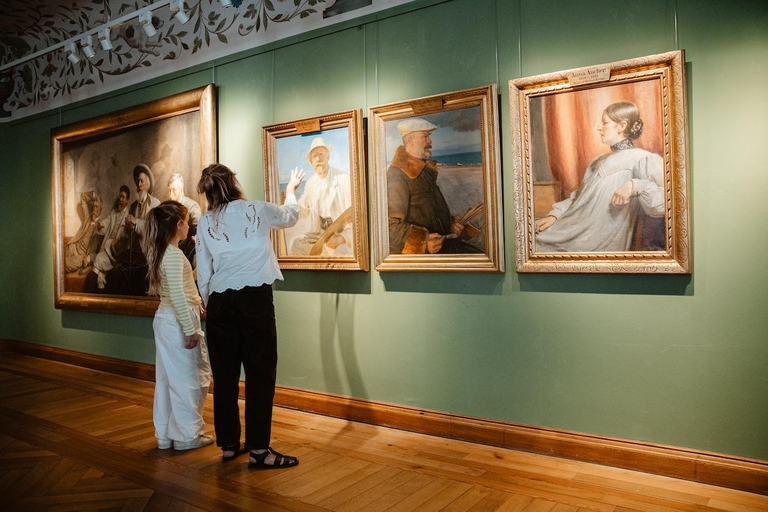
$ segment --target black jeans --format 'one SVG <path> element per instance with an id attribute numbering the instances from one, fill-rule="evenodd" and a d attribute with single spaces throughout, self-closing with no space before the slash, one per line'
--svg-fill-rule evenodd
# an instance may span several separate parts
<path id="1" fill-rule="evenodd" d="M 214 422 L 217 446 L 223 447 L 239 444 L 241 431 L 238 402 L 239 382 L 241 363 L 245 370 L 245 446 L 250 449 L 265 449 L 270 443 L 272 411 L 275 388 L 277 360 L 276 331 L 272 289 L 271 285 L 256 286 L 210 294 L 208 303 L 206 324 L 208 348 L 214 383 Z"/>

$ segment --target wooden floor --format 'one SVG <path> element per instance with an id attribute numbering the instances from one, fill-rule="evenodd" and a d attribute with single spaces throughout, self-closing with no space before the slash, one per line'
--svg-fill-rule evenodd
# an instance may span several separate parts
<path id="1" fill-rule="evenodd" d="M 404 511 L 410 510 L 603 511 L 632 511 L 711 510 L 768 511 L 768 497 L 635 472 L 426 436 L 278 408 L 274 414 L 273 445 L 279 451 L 300 457 L 299 467 L 277 471 L 248 471 L 245 457 L 223 464 L 216 446 L 188 452 L 160 451 L 156 449 L 152 421 L 152 383 L 5 352 L 0 361 L 0 510 L 160 510 L 164 512 L 209 510 Z M 207 429 L 212 432 L 211 396 L 206 407 Z"/>

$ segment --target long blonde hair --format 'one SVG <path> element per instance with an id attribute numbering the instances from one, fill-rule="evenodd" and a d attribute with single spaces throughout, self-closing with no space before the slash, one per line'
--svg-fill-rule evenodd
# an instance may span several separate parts
<path id="1" fill-rule="evenodd" d="M 179 221 L 186 219 L 188 212 L 187 208 L 176 201 L 168 200 L 148 212 L 146 220 L 146 230 L 141 243 L 148 265 L 148 280 L 149 284 L 148 293 L 155 296 L 160 295 L 161 287 L 160 266 L 164 255 L 172 238 L 176 235 Z"/>

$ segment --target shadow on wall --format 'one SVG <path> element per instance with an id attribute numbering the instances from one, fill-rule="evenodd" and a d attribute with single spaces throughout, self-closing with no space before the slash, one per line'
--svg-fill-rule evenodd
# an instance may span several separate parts
<path id="1" fill-rule="evenodd" d="M 320 298 L 320 343 L 321 361 L 326 389 L 331 393 L 351 396 L 358 400 L 347 405 L 347 410 L 340 414 L 341 418 L 371 417 L 370 407 L 366 405 L 369 397 L 357 356 L 354 335 L 354 304 L 356 297 L 336 294 L 322 294 Z M 346 435 L 347 432 L 355 429 L 354 423 L 348 422 L 343 429 L 335 435 L 333 439 L 344 438 L 345 443 L 364 443 L 365 439 Z"/>
<path id="2" fill-rule="evenodd" d="M 61 310 L 61 324 L 64 329 L 74 329 L 91 332 L 96 332 L 142 338 L 146 338 L 150 340 L 154 340 L 154 336 L 151 317 L 144 317 L 148 320 L 144 322 L 137 322 L 135 318 L 141 318 L 131 315 L 116 315 L 79 311 Z"/>
<path id="3" fill-rule="evenodd" d="M 505 273 L 455 273 L 441 272 L 427 273 L 417 272 L 411 273 L 387 272 L 378 274 L 387 291 L 448 294 L 487 295 L 502 295 Z"/>
<path id="4" fill-rule="evenodd" d="M 518 274 L 521 292 L 593 293 L 600 294 L 651 295 L 669 295 L 694 296 L 694 288 L 691 275 L 658 275 L 636 274 Z"/>
<path id="5" fill-rule="evenodd" d="M 371 272 L 331 272 L 305 271 L 292 270 L 283 272 L 285 281 L 274 281 L 273 286 L 275 291 L 290 291 L 370 295 L 371 291 Z"/>
<path id="6" fill-rule="evenodd" d="M 369 398 L 358 362 L 355 345 L 354 332 L 354 307 L 355 297 L 336 294 L 321 294 L 320 299 L 320 347 L 322 364 L 325 380 L 326 388 L 329 392 L 337 394 L 346 394 L 345 383 L 349 386 L 349 391 L 353 397 L 364 399 Z M 342 361 L 339 367 L 339 356 Z"/>

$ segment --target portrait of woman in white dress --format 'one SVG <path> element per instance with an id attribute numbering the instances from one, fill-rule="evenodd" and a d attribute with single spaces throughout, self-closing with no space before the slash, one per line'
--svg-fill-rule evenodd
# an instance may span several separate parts
<path id="1" fill-rule="evenodd" d="M 555 202 L 547 213 L 536 220 L 534 225 L 535 235 L 535 252 L 623 252 L 637 250 L 663 250 L 663 219 L 665 215 L 664 164 L 662 157 L 656 153 L 635 146 L 635 142 L 643 133 L 644 123 L 637 105 L 630 101 L 617 101 L 605 108 L 595 128 L 597 136 L 606 151 L 595 158 L 587 167 L 580 184 L 563 199 Z M 648 218 L 654 230 L 648 237 L 640 220 Z"/>

